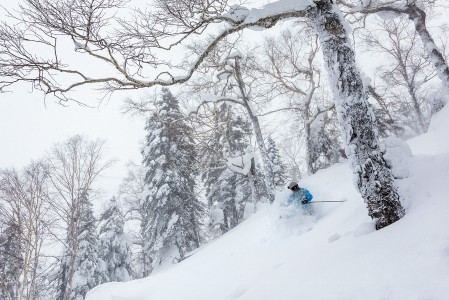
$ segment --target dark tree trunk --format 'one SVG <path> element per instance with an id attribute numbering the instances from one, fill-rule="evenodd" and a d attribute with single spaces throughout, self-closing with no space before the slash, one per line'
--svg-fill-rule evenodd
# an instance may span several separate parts
<path id="1" fill-rule="evenodd" d="M 333 0 L 314 0 L 315 6 L 308 9 L 308 15 L 319 36 L 324 58 L 335 100 L 336 108 L 342 132 L 342 136 L 347 146 L 347 152 L 350 156 L 355 177 L 359 190 L 367 206 L 369 215 L 376 220 L 376 228 L 379 229 L 389 225 L 400 219 L 404 214 L 391 171 L 387 166 L 378 142 L 375 117 L 368 103 L 368 95 L 363 83 L 360 73 L 355 61 L 355 55 L 340 13 Z"/>

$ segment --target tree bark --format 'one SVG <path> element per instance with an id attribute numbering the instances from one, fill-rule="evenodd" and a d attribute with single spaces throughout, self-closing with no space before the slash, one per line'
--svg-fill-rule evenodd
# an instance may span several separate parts
<path id="1" fill-rule="evenodd" d="M 409 4 L 408 3 L 406 11 L 408 15 L 410 20 L 414 21 L 415 30 L 419 35 L 422 41 L 424 46 L 428 53 L 437 71 L 438 76 L 442 81 L 448 92 L 449 90 L 449 69 L 447 64 L 442 54 L 435 43 L 428 30 L 426 24 L 426 13 L 420 8 L 419 8 L 415 2 L 413 2 Z"/>
<path id="2" fill-rule="evenodd" d="M 310 115 L 307 113 L 306 119 L 304 123 L 305 123 L 304 132 L 306 143 L 306 159 L 307 175 L 315 174 L 315 170 L 313 166 L 312 151 L 314 151 L 313 148 L 313 143 L 311 137 L 311 125 L 309 122 Z"/>
<path id="3" fill-rule="evenodd" d="M 355 61 L 355 55 L 339 10 L 333 0 L 314 0 L 315 6 L 308 9 L 308 17 L 318 33 L 333 93 L 343 138 L 347 146 L 347 152 L 350 156 L 357 186 L 367 206 L 369 215 L 376 220 L 376 228 L 379 229 L 389 225 L 400 219 L 404 214 L 391 171 L 387 166 L 381 151 L 375 126 L 375 117 L 368 103 L 368 95 L 363 83 L 360 73 Z"/>

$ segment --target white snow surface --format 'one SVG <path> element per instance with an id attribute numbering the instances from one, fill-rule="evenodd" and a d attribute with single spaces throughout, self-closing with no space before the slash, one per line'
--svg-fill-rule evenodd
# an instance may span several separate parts
<path id="1" fill-rule="evenodd" d="M 241 21 L 245 19 L 249 13 L 249 9 L 243 6 L 239 5 L 232 5 L 230 8 L 229 12 L 223 15 L 225 17 L 227 17 L 231 19 L 236 22 Z"/>
<path id="2" fill-rule="evenodd" d="M 449 105 L 447 105 L 433 117 L 431 122 L 427 133 L 412 139 L 408 142 L 412 148 L 414 154 L 440 154 L 449 153 Z"/>
<path id="3" fill-rule="evenodd" d="M 146 278 L 123 283 L 109 283 L 94 288 L 87 296 L 87 300 L 227 300 L 231 299 L 248 300 L 286 300 L 309 299 L 374 300 L 385 299 L 392 300 L 417 299 L 449 300 L 449 144 L 448 140 L 449 120 L 449 105 L 433 119 L 428 133 L 409 142 L 414 155 L 408 158 L 409 177 L 397 181 L 407 214 L 399 221 L 379 231 L 374 231 L 374 223 L 368 216 L 364 203 L 352 184 L 352 172 L 347 162 L 332 166 L 300 181 L 300 185 L 309 189 L 314 196 L 313 201 L 336 200 L 348 200 L 343 203 L 314 203 L 316 216 L 307 218 L 294 209 L 282 207 L 280 203 L 290 195 L 287 189 L 277 192 L 275 204 L 260 207 L 258 211 L 225 235 L 195 251 L 189 258 L 178 264 L 156 272 Z"/>
<path id="4" fill-rule="evenodd" d="M 309 7 L 314 5 L 312 0 L 281 0 L 266 4 L 263 8 L 258 9 L 254 8 L 250 10 L 245 19 L 244 23 L 248 23 L 255 22 L 260 19 L 276 14 L 293 11 L 298 11 L 305 10 Z"/>
<path id="5" fill-rule="evenodd" d="M 413 156 L 410 146 L 404 141 L 398 138 L 394 137 L 388 137 L 384 142 L 386 150 L 384 157 L 388 165 L 392 170 L 392 172 L 395 178 L 399 178 L 401 179 L 409 177 L 409 168 L 410 160 Z"/>

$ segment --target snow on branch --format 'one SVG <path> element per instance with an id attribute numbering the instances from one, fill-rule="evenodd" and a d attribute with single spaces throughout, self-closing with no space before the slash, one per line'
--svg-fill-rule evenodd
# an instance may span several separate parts
<path id="1" fill-rule="evenodd" d="M 366 13 L 374 13 L 379 11 L 390 10 L 395 10 L 399 12 L 404 12 L 407 5 L 406 1 L 402 0 L 398 0 L 376 1 L 367 0 L 362 1 L 358 4 L 354 4 L 349 2 L 345 0 L 338 0 L 337 2 L 341 5 L 345 7 L 350 9 L 353 13 L 357 12 Z"/>
<path id="2" fill-rule="evenodd" d="M 232 171 L 243 175 L 247 175 L 251 168 L 251 161 L 254 157 L 254 153 L 251 149 L 247 149 L 246 153 L 241 156 L 234 157 L 230 156 L 226 158 L 227 162 L 227 167 Z"/>
<path id="3" fill-rule="evenodd" d="M 235 22 L 240 22 L 244 21 L 250 12 L 251 11 L 247 8 L 243 6 L 239 5 L 232 5 L 227 13 L 222 16 L 231 19 Z"/>
<path id="4" fill-rule="evenodd" d="M 0 91 L 20 81 L 28 82 L 46 94 L 51 94 L 64 101 L 73 100 L 64 95 L 81 86 L 95 86 L 102 85 L 102 90 L 106 92 L 151 87 L 156 85 L 169 86 L 187 82 L 220 41 L 233 34 L 248 28 L 271 28 L 281 20 L 306 16 L 306 9 L 314 4 L 312 0 L 300 1 L 289 0 L 279 1 L 268 5 L 261 9 L 249 9 L 242 7 L 232 7 L 225 13 L 225 1 L 213 1 L 215 5 L 212 14 L 206 10 L 201 13 L 201 3 L 196 1 L 190 5 L 188 1 L 181 3 L 188 6 L 185 11 L 155 11 L 160 17 L 172 14 L 170 19 L 159 18 L 160 24 L 156 26 L 155 20 L 142 19 L 146 14 L 137 15 L 132 25 L 110 16 L 125 3 L 121 0 L 93 1 L 93 8 L 83 1 L 64 0 L 55 4 L 51 1 L 26 0 L 17 15 L 10 13 L 8 21 L 17 22 L 17 24 L 2 22 L 0 26 Z M 200 36 L 208 25 L 222 23 L 227 27 L 217 34 L 190 67 L 184 75 L 178 76 L 169 71 L 164 71 L 150 80 L 144 70 L 156 70 L 161 67 L 174 67 L 157 52 L 172 48 L 161 45 L 163 40 L 180 38 L 178 42 L 188 36 Z M 80 65 L 64 63 L 57 42 L 61 43 L 63 35 L 72 40 L 80 55 L 90 57 L 111 67 L 111 71 L 105 76 L 93 78 L 84 73 Z M 112 24 L 121 26 L 121 32 L 118 28 L 114 33 L 103 36 L 105 27 Z M 166 1 L 158 0 L 161 9 L 176 5 L 175 1 Z M 182 22 L 185 30 L 175 31 Z M 145 31 L 134 31 L 139 25 Z M 47 53 L 51 57 L 45 57 L 43 53 Z M 84 24 L 82 20 L 91 20 Z"/>
<path id="5" fill-rule="evenodd" d="M 201 94 L 200 95 L 200 101 L 201 101 L 198 105 L 192 106 L 192 107 L 188 109 L 187 114 L 189 116 L 193 114 L 197 114 L 200 108 L 204 105 L 210 103 L 216 103 L 227 102 L 232 104 L 236 104 L 244 106 L 243 102 L 237 99 L 221 96 L 216 95 L 208 93 L 203 93 Z"/>

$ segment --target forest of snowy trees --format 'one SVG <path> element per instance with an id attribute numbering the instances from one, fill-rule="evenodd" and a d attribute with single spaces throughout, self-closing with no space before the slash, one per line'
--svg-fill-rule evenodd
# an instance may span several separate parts
<path id="1" fill-rule="evenodd" d="M 70 103 L 89 104 L 89 99 L 77 97 L 76 89 L 100 88 L 103 93 L 127 93 L 137 89 L 147 91 L 148 97 L 141 100 L 130 98 L 124 102 L 123 114 L 137 116 L 145 120 L 141 162 L 130 163 L 116 194 L 99 210 L 94 203 L 105 202 L 98 181 L 104 171 L 113 164 L 105 150 L 105 142 L 76 135 L 59 142 L 43 157 L 20 169 L 10 167 L 0 169 L 0 299 L 83 299 L 90 289 L 105 282 L 130 280 L 147 276 L 159 268 L 187 259 L 194 250 L 228 232 L 263 205 L 272 204 L 276 189 L 285 188 L 286 184 L 348 158 L 352 166 L 355 184 L 366 204 L 368 215 L 376 221 L 376 228 L 381 229 L 399 220 L 405 213 L 392 171 L 383 156 L 385 152 L 384 139 L 390 136 L 407 139 L 426 132 L 432 115 L 441 110 L 448 101 L 449 81 L 447 23 L 429 28 L 428 23 L 447 7 L 445 1 L 417 0 L 281 0 L 256 9 L 234 1 L 220 0 L 155 0 L 147 10 L 137 9 L 130 11 L 134 1 L 114 0 L 21 0 L 19 9 L 11 10 L 0 24 L 0 92 L 6 92 L 23 83 L 64 105 Z M 98 74 L 65 57 L 63 42 L 80 55 L 103 66 Z M 355 52 L 377 58 L 366 64 L 357 62 Z M 272 123 L 282 123 L 283 133 L 273 129 Z"/>

